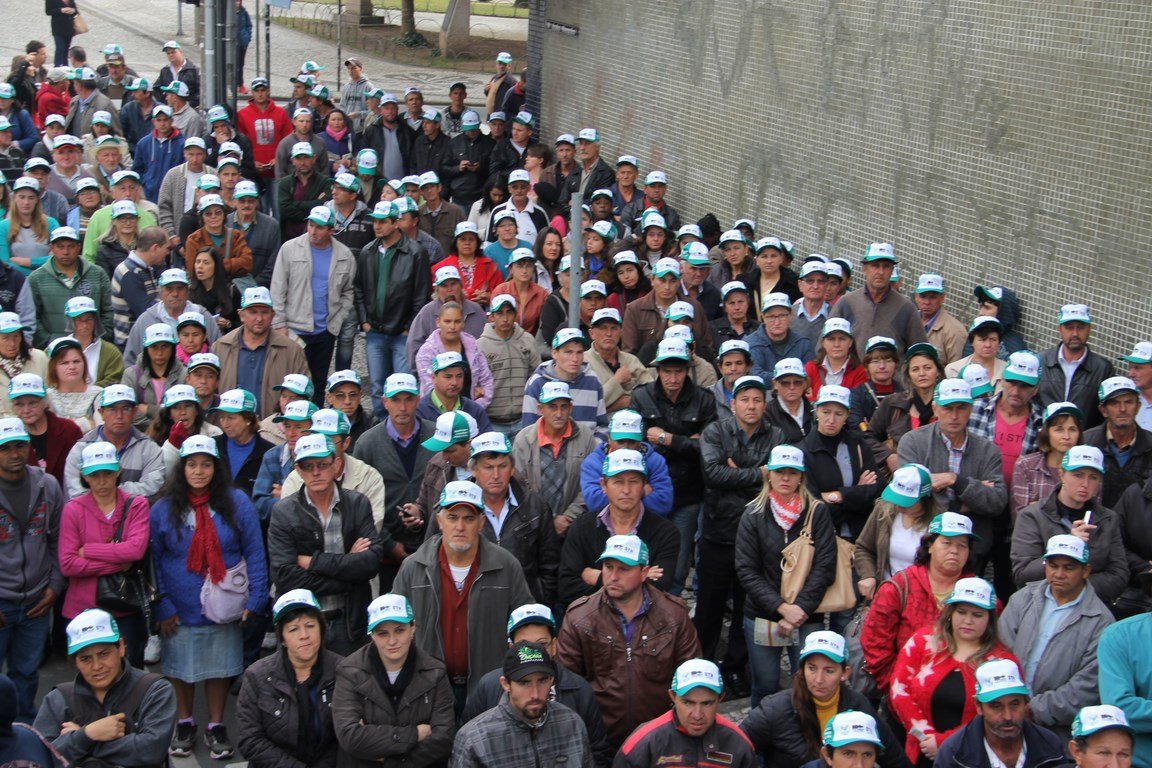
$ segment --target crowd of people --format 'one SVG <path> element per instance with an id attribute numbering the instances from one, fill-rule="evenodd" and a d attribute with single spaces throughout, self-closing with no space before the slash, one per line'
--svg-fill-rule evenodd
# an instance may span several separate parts
<path id="1" fill-rule="evenodd" d="M 70 68 L 43 69 L 47 47 L 32 40 L 0 99 L 0 485 L 0 761 L 157 767 L 204 744 L 214 760 L 240 755 L 253 766 L 821 766 L 1152 766 L 1152 341 L 1136 344 L 1122 373 L 1088 345 L 1094 322 L 1085 296 L 1068 295 L 1050 339 L 1019 335 L 1020 303 L 1009 286 L 974 286 L 970 325 L 947 311 L 944 275 L 899 276 L 895 246 L 875 241 L 854 258 L 806 254 L 745 218 L 724 229 L 712 213 L 686 224 L 667 197 L 674 179 L 625 153 L 610 163 L 595 127 L 543 141 L 505 52 L 485 88 L 484 121 L 459 82 L 438 110 L 412 85 L 399 98 L 370 83 L 356 57 L 337 100 L 316 61 L 304 62 L 284 106 L 258 76 L 242 109 L 200 103 L 200 73 L 173 40 L 154 80 L 128 69 L 121 46 L 106 45 L 99 70 L 75 47 Z M 38 674 L 56 624 L 76 675 L 37 701 Z M 750 696 L 750 713 L 739 725 L 718 714 L 721 699 Z M 568 232 L 575 200 L 584 219 L 578 248 Z M 368 377 L 352 367 L 361 336 Z M 194 717 L 201 688 L 208 720 Z"/>

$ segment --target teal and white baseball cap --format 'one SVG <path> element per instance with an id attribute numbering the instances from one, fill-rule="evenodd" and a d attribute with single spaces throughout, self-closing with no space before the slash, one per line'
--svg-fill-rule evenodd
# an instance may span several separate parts
<path id="1" fill-rule="evenodd" d="M 142 343 L 142 347 L 146 349 L 155 344 L 161 343 L 176 344 L 176 336 L 171 326 L 166 323 L 155 323 L 147 327 L 144 331 Z"/>
<path id="2" fill-rule="evenodd" d="M 925 273 L 920 275 L 915 290 L 916 294 L 937 293 L 944 293 L 945 287 L 945 282 L 943 276 L 935 273 Z"/>
<path id="3" fill-rule="evenodd" d="M 672 339 L 677 339 L 682 341 L 687 345 L 691 345 L 694 340 L 694 335 L 691 327 L 686 325 L 670 325 L 665 330 L 663 336 L 663 340 Z"/>
<path id="4" fill-rule="evenodd" d="M 978 333 L 986 333 L 994 331 L 1002 337 L 1004 332 L 1004 326 L 996 317 L 988 316 L 977 316 L 972 322 L 967 333 L 969 341 Z"/>
<path id="5" fill-rule="evenodd" d="M 695 314 L 693 305 L 686 301 L 673 301 L 665 312 L 665 318 L 670 321 L 686 319 L 694 319 Z"/>
<path id="6" fill-rule="evenodd" d="M 112 644 L 119 643 L 121 636 L 116 620 L 107 612 L 100 609 L 89 609 L 82 612 L 69 622 L 66 627 L 67 647 L 67 654 L 71 657 L 81 650 L 93 644 Z"/>
<path id="7" fill-rule="evenodd" d="M 1089 561 L 1089 549 L 1087 543 L 1078 537 L 1068 534 L 1059 534 L 1049 538 L 1046 543 L 1044 559 L 1055 557 L 1066 557 L 1086 565 Z"/>
<path id="8" fill-rule="evenodd" d="M 885 242 L 873 242 L 868 247 L 862 260 L 863 263 L 869 263 L 877 261 L 887 261 L 895 263 L 897 260 L 894 253 L 894 247 L 891 243 Z"/>
<path id="9" fill-rule="evenodd" d="M 973 533 L 973 524 L 970 518 L 962 514 L 950 512 L 943 512 L 935 516 L 929 524 L 928 533 L 932 535 L 938 535 L 946 537 L 969 536 L 972 540 L 979 541 L 980 537 Z"/>
<path id="10" fill-rule="evenodd" d="M 335 215 L 333 210 L 325 206 L 315 206 L 310 211 L 307 221 L 318 226 L 327 227 L 333 227 L 335 222 Z"/>
<path id="11" fill-rule="evenodd" d="M 581 284 L 579 294 L 581 299 L 597 293 L 603 296 L 607 296 L 607 289 L 603 281 L 594 279 L 585 281 Z"/>
<path id="12" fill-rule="evenodd" d="M 287 611 L 298 608 L 310 608 L 318 612 L 321 611 L 321 606 L 312 591 L 302 588 L 287 591 L 278 597 L 273 605 L 273 623 L 278 623 L 282 615 Z"/>
<path id="13" fill-rule="evenodd" d="M 509 294 L 499 294 L 491 298 L 488 310 L 488 315 L 495 315 L 506 307 L 514 312 L 518 309 L 515 295 Z"/>
<path id="14" fill-rule="evenodd" d="M 743 292 L 746 296 L 750 293 L 747 285 L 741 281 L 727 281 L 721 288 L 721 295 L 722 301 L 726 300 L 731 293 L 736 292 Z"/>
<path id="15" fill-rule="evenodd" d="M 273 423 L 280 423 L 286 421 L 301 422 L 306 421 L 310 421 L 313 415 L 318 409 L 316 405 L 309 400 L 301 400 L 291 402 L 286 405 L 281 413 L 273 418 Z"/>
<path id="16" fill-rule="evenodd" d="M 0 334 L 6 334 L 26 331 L 31 330 L 23 324 L 18 314 L 14 312 L 0 312 Z"/>
<path id="17" fill-rule="evenodd" d="M 730 339 L 723 342 L 720 346 L 717 356 L 717 362 L 721 361 L 727 355 L 734 352 L 738 352 L 744 355 L 747 361 L 751 362 L 751 354 L 750 347 L 747 342 L 742 339 Z"/>
<path id="18" fill-rule="evenodd" d="M 1124 711 L 1114 705 L 1096 705 L 1082 708 L 1077 714 L 1072 724 L 1071 734 L 1074 739 L 1084 738 L 1101 731 L 1109 729 L 1121 729 L 1131 734 L 1135 733 Z"/>
<path id="19" fill-rule="evenodd" d="M 806 637 L 799 656 L 800 661 L 813 654 L 820 654 L 839 664 L 843 664 L 847 657 L 845 637 L 836 632 L 820 630 L 812 633 Z"/>
<path id="20" fill-rule="evenodd" d="M 301 374 L 290 373 L 285 375 L 280 384 L 274 385 L 273 390 L 278 391 L 286 390 L 301 397 L 310 398 L 314 393 L 314 387 L 312 381 L 308 376 Z"/>
<path id="21" fill-rule="evenodd" d="M 952 378 L 943 380 L 936 386 L 934 399 L 936 404 L 943 407 L 955 404 L 964 404 L 971 405 L 973 401 L 973 394 L 970 385 L 963 379 Z"/>
<path id="22" fill-rule="evenodd" d="M 450 411 L 441 414 L 436 418 L 434 435 L 423 442 L 421 446 L 430 451 L 442 451 L 451 446 L 467 442 L 476 437 L 478 433 L 478 427 L 476 421 L 471 415 L 461 411 Z"/>
<path id="23" fill-rule="evenodd" d="M 455 506 L 462 505 L 470 506 L 478 511 L 484 510 L 482 489 L 474 482 L 466 480 L 456 480 L 447 483 L 441 493 L 438 506 L 442 509 L 448 509 Z"/>
<path id="24" fill-rule="evenodd" d="M 1124 376 L 1113 376 L 1102 381 L 1098 388 L 1098 401 L 1102 404 L 1115 397 L 1121 394 L 1130 393 L 1139 395 L 1139 389 L 1133 380 Z"/>
<path id="25" fill-rule="evenodd" d="M 977 363 L 970 363 L 961 368 L 960 375 L 964 382 L 968 384 L 972 397 L 975 398 L 982 397 L 991 393 L 993 388 L 988 372 L 983 366 Z"/>
<path id="26" fill-rule="evenodd" d="M 927 495 L 924 490 L 920 471 L 915 467 L 908 464 L 897 469 L 892 475 L 892 479 L 880 495 L 882 499 L 898 507 L 906 509 L 913 506 L 920 501 Z"/>
<path id="27" fill-rule="evenodd" d="M 1139 364 L 1147 364 L 1152 363 L 1152 341 L 1142 341 L 1135 344 L 1131 353 L 1127 355 L 1121 356 L 1121 359 L 1130 363 Z"/>
<path id="28" fill-rule="evenodd" d="M 551 609 L 545 605 L 536 603 L 531 603 L 517 607 L 511 612 L 507 624 L 507 635 L 510 641 L 513 634 L 518 628 L 528 625 L 545 625 L 555 631 L 556 625 L 554 615 Z"/>
<path id="29" fill-rule="evenodd" d="M 390 201 L 381 201 L 376 203 L 372 211 L 367 214 L 368 217 L 375 220 L 395 220 L 399 218 L 400 212 L 397 206 Z"/>
<path id="30" fill-rule="evenodd" d="M 350 434 L 351 428 L 350 421 L 342 411 L 330 408 L 318 409 L 313 413 L 310 427 L 308 432 L 333 437 Z"/>
<path id="31" fill-rule="evenodd" d="M 334 455 L 335 451 L 332 441 L 328 436 L 320 434 L 306 434 L 297 441 L 294 450 L 294 460 L 297 464 L 308 459 L 322 459 Z"/>
<path id="32" fill-rule="evenodd" d="M 608 559 L 612 559 L 631 567 L 638 566 L 645 566 L 649 564 L 649 550 L 647 544 L 635 535 L 616 535 L 609 538 L 602 553 L 597 559 L 598 563 Z"/>
<path id="33" fill-rule="evenodd" d="M 557 350 L 571 342 L 579 342 L 586 351 L 590 345 L 589 341 L 580 328 L 561 328 L 555 334 L 552 340 L 552 349 Z"/>
<path id="34" fill-rule="evenodd" d="M 1037 386 L 1039 382 L 1041 365 L 1039 357 L 1031 351 L 1023 350 L 1012 353 L 1009 357 L 1002 378 L 1007 381 L 1016 381 L 1028 386 Z"/>
<path id="35" fill-rule="evenodd" d="M 613 256 L 613 267 L 618 269 L 621 265 L 630 264 L 639 267 L 639 258 L 633 250 L 624 250 L 617 253 Z"/>
<path id="36" fill-rule="evenodd" d="M 207 326 L 204 317 L 200 312 L 194 310 L 181 313 L 177 319 L 177 331 L 186 325 L 192 324 L 197 325 L 202 329 L 206 330 Z"/>
<path id="37" fill-rule="evenodd" d="M 843 386 L 826 384 L 820 388 L 816 399 L 813 404 L 816 407 L 827 404 L 832 404 L 840 406 L 847 410 L 850 410 L 851 393 L 849 389 Z"/>
<path id="38" fill-rule="evenodd" d="M 189 385 L 183 384 L 169 387 L 165 392 L 162 402 L 163 407 L 170 408 L 180 403 L 186 402 L 199 404 L 199 399 L 193 387 Z"/>
<path id="39" fill-rule="evenodd" d="M 777 380 L 786 376 L 795 376 L 806 379 L 807 377 L 803 362 L 799 358 L 792 357 L 779 360 L 773 367 L 773 379 Z"/>
<path id="40" fill-rule="evenodd" d="M 1055 417 L 1064 414 L 1070 414 L 1074 416 L 1078 423 L 1083 423 L 1083 413 L 1074 403 L 1067 401 L 1061 401 L 1049 404 L 1043 411 L 1043 423 L 1046 424 Z"/>
<path id="41" fill-rule="evenodd" d="M 647 478 L 646 463 L 642 454 L 636 450 L 625 448 L 621 448 L 610 452 L 606 455 L 602 468 L 602 476 L 607 477 L 613 477 L 628 472 L 635 472 Z"/>
<path id="42" fill-rule="evenodd" d="M 865 349 L 866 353 L 878 349 L 889 349 L 893 351 L 899 351 L 895 340 L 889 337 L 876 335 L 871 337 L 867 340 Z"/>
<path id="43" fill-rule="evenodd" d="M 766 467 L 771 471 L 786 469 L 792 469 L 803 473 L 805 469 L 805 461 L 803 452 L 798 448 L 788 445 L 778 445 L 771 450 Z"/>
<path id="44" fill-rule="evenodd" d="M 619 311 L 613 307 L 602 307 L 593 314 L 589 327 L 595 327 L 599 324 L 605 322 L 612 322 L 622 325 L 622 319 Z"/>
<path id="45" fill-rule="evenodd" d="M 0 445 L 4 445 L 11 442 L 30 442 L 30 438 L 23 422 L 19 418 L 11 417 L 0 419 Z"/>
<path id="46" fill-rule="evenodd" d="M 638 412 L 628 409 L 621 409 L 612 414 L 609 424 L 609 436 L 613 441 L 625 440 L 642 441 L 644 437 L 643 428 L 643 418 Z"/>
<path id="47" fill-rule="evenodd" d="M 670 275 L 680 278 L 681 273 L 679 260 L 668 257 L 658 259 L 653 268 L 653 273 L 654 277 L 658 278 Z"/>
<path id="48" fill-rule="evenodd" d="M 388 398 L 392 398 L 400 394 L 407 393 L 419 397 L 420 394 L 418 381 L 412 374 L 404 373 L 393 373 L 385 379 L 384 396 Z"/>
<path id="49" fill-rule="evenodd" d="M 945 600 L 945 604 L 953 604 L 966 603 L 990 611 L 994 610 L 996 606 L 996 595 L 993 586 L 986 580 L 976 577 L 969 577 L 957 580 L 949 597 Z"/>
<path id="50" fill-rule="evenodd" d="M 1094 470 L 1103 475 L 1105 471 L 1104 458 L 1102 451 L 1094 446 L 1081 445 L 1070 448 L 1065 454 L 1061 463 L 1061 468 L 1065 471 L 1072 471 L 1085 468 Z"/>
<path id="51" fill-rule="evenodd" d="M 216 459 L 220 458 L 217 444 L 213 438 L 203 435 L 192 435 L 185 439 L 180 449 L 180 454 L 181 458 L 186 458 L 197 454 L 208 455 Z"/>
<path id="52" fill-rule="evenodd" d="M 871 744 L 882 750 L 884 746 L 880 738 L 876 721 L 874 717 L 863 711 L 846 710 L 833 716 L 828 722 L 823 732 L 822 740 L 824 746 L 832 748 L 840 748 L 859 743 L 866 743 Z"/>
<path id="53" fill-rule="evenodd" d="M 235 187 L 233 193 L 234 199 L 251 198 L 258 198 L 260 194 L 257 185 L 252 181 L 244 179 L 238 182 Z"/>
<path id="54" fill-rule="evenodd" d="M 525 247 L 518 247 L 512 251 L 509 260 L 509 264 L 513 264 L 524 261 L 537 261 L 536 256 L 532 249 Z"/>
<path id="55" fill-rule="evenodd" d="M 852 323 L 846 319 L 837 317 L 838 318 L 830 318 L 826 320 L 822 329 L 821 338 L 826 337 L 833 333 L 842 333 L 850 337 L 853 337 Z"/>
<path id="56" fill-rule="evenodd" d="M 76 296 L 67 300 L 65 304 L 65 315 L 70 318 L 75 318 L 90 313 L 97 313 L 97 308 L 94 300 L 88 296 Z"/>
<path id="57" fill-rule="evenodd" d="M 658 367 L 662 364 L 672 363 L 689 365 L 691 358 L 687 342 L 681 338 L 663 338 L 658 344 L 653 364 Z"/>
<path id="58" fill-rule="evenodd" d="M 244 309 L 255 306 L 273 306 L 272 298 L 268 288 L 261 286 L 247 287 L 243 293 L 241 300 L 241 309 Z"/>
<path id="59" fill-rule="evenodd" d="M 768 387 L 763 378 L 758 375 L 750 374 L 738 378 L 734 383 L 732 389 L 732 397 L 734 398 L 740 392 L 746 389 L 756 389 L 762 392 L 767 393 Z"/>
<path id="60" fill-rule="evenodd" d="M 81 452 L 80 461 L 80 474 L 86 476 L 99 471 L 106 471 L 117 472 L 121 469 L 116 447 L 112 443 L 105 441 L 98 441 L 86 445 Z"/>
<path id="61" fill-rule="evenodd" d="M 243 413 L 256 413 L 256 399 L 252 393 L 242 388 L 237 388 L 221 393 L 219 405 L 212 409 L 217 412 L 238 414 Z"/>
<path id="62" fill-rule="evenodd" d="M 136 397 L 134 391 L 128 386 L 120 384 L 113 384 L 104 388 L 99 395 L 97 407 L 108 407 L 120 403 L 125 403 L 136 404 Z"/>
<path id="63" fill-rule="evenodd" d="M 83 350 L 81 344 L 75 337 L 69 336 L 62 336 L 50 342 L 46 350 L 47 356 L 52 359 L 60 352 L 67 349 Z"/>
<path id="64" fill-rule="evenodd" d="M 451 351 L 446 351 L 435 355 L 432 362 L 431 373 L 436 373 L 454 367 L 465 367 L 466 363 L 463 357 L 459 352 Z"/>
<path id="65" fill-rule="evenodd" d="M 163 287 L 172 284 L 182 284 L 186 286 L 189 284 L 189 278 L 187 273 L 184 269 L 178 268 L 170 268 L 162 272 L 158 281 L 158 286 Z"/>
<path id="66" fill-rule="evenodd" d="M 792 302 L 790 298 L 787 294 L 780 292 L 773 292 L 764 296 L 761 302 L 761 312 L 766 313 L 772 309 L 781 308 L 792 311 Z"/>
<path id="67" fill-rule="evenodd" d="M 367 632 L 371 633 L 378 625 L 387 622 L 393 622 L 401 624 L 411 624 L 414 619 L 413 610 L 409 601 L 404 595 L 389 593 L 375 598 L 369 605 L 367 610 L 368 616 Z"/>
<path id="68" fill-rule="evenodd" d="M 1061 307 L 1058 314 L 1058 325 L 1074 322 L 1078 322 L 1088 324 L 1092 323 L 1089 307 L 1084 304 L 1066 304 Z"/>
<path id="69" fill-rule="evenodd" d="M 681 259 L 694 267 L 711 267 L 708 248 L 703 242 L 693 241 L 684 245 L 681 251 Z M 740 242 L 743 242 L 743 237 L 740 235 Z"/>
<path id="70" fill-rule="evenodd" d="M 572 401 L 573 397 L 569 384 L 563 381 L 547 381 L 543 385 L 537 399 L 541 404 L 545 404 L 564 399 Z"/>
<path id="71" fill-rule="evenodd" d="M 671 685 L 672 692 L 678 696 L 682 696 L 696 688 L 704 688 L 720 695 L 723 689 L 723 683 L 719 668 L 713 661 L 697 658 L 683 662 L 675 671 Z"/>
<path id="72" fill-rule="evenodd" d="M 58 226 L 50 233 L 50 243 L 54 243 L 61 240 L 69 240 L 79 242 L 80 240 L 79 236 L 74 228 L 70 226 Z"/>
<path id="73" fill-rule="evenodd" d="M 46 389 L 42 377 L 33 373 L 21 373 L 11 378 L 7 390 L 9 401 L 24 396 L 31 396 L 42 398 L 46 396 Z"/>
<path id="74" fill-rule="evenodd" d="M 975 671 L 976 684 L 975 689 L 975 699 L 982 704 L 1010 695 L 1021 695 L 1030 698 L 1030 692 L 1016 663 L 1008 659 L 997 659 L 983 662 Z"/>
<path id="75" fill-rule="evenodd" d="M 478 435 L 470 444 L 470 458 L 476 458 L 482 454 L 489 453 L 507 455 L 511 453 L 512 445 L 507 435 L 499 432 L 492 431 Z"/>

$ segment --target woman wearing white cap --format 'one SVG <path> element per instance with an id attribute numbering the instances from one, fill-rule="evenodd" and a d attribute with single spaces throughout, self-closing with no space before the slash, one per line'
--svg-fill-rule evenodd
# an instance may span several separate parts
<path id="1" fill-rule="evenodd" d="M 45 381 L 49 407 L 56 416 L 74 421 L 83 433 L 93 429 L 99 421 L 94 409 L 96 400 L 103 387 L 90 383 L 87 362 L 79 341 L 72 337 L 66 336 L 57 339 L 48 345 L 48 369 Z"/>
<path id="2" fill-rule="evenodd" d="M 859 358 L 851 332 L 851 324 L 842 318 L 834 318 L 823 327 L 815 358 L 804 365 L 810 386 L 809 399 L 815 402 L 823 384 L 834 384 L 851 389 L 865 383 L 868 379 L 868 374 Z"/>
<path id="3" fill-rule="evenodd" d="M 12 203 L 6 217 L 0 221 L 0 260 L 14 267 L 26 276 L 47 261 L 49 256 L 49 234 L 61 224 L 57 220 L 46 215 L 41 208 L 40 185 L 34 178 L 24 176 L 13 182 Z"/>
<path id="4" fill-rule="evenodd" d="M 942 511 L 931 492 L 930 480 L 924 469 L 914 465 L 907 465 L 898 469 L 892 479 L 877 498 L 864 526 L 855 540 L 854 567 L 859 578 L 858 589 L 864 600 L 871 600 L 880 584 L 897 573 L 913 565 L 923 537 L 928 530 L 929 523 Z"/>
<path id="5" fill-rule="evenodd" d="M 1096 502 L 1104 475 L 1104 459 L 1101 450 L 1091 446 L 1074 446 L 1065 453 L 1061 466 L 1060 483 L 1047 497 L 1020 510 L 1011 537 L 1011 564 L 1016 585 L 1021 588 L 1025 583 L 1045 579 L 1044 555 L 1047 541 L 1053 536 L 1068 533 L 1088 543 L 1090 571 L 1089 580 L 1100 599 L 1109 604 L 1121 595 L 1129 581 L 1129 569 L 1123 537 L 1123 522 L 1116 512 Z"/>
<path id="6" fill-rule="evenodd" d="M 8 397 L 7 390 L 12 378 L 21 373 L 33 373 L 42 377 L 47 373 L 47 356 L 43 351 L 31 347 L 25 332 L 29 329 L 15 312 L 0 312 L 0 415 L 12 415 L 12 409 Z"/>
<path id="7" fill-rule="evenodd" d="M 895 664 L 888 700 L 890 710 L 906 732 L 905 753 L 910 761 L 917 765 L 930 765 L 941 743 L 977 715 L 974 698 L 976 682 L 975 671 L 980 664 L 993 659 L 1008 659 L 1020 666 L 1019 661 L 1000 640 L 997 631 L 997 616 L 1000 607 L 991 584 L 980 578 L 968 578 L 957 581 L 936 622 L 914 634 L 900 652 Z"/>
<path id="8" fill-rule="evenodd" d="M 355 768 L 374 766 L 425 768 L 445 765 L 451 752 L 456 728 L 453 691 L 443 662 L 428 655 L 413 640 L 418 629 L 413 619 L 413 610 L 407 598 L 397 593 L 378 596 L 369 606 L 367 626 L 370 642 L 346 658 L 337 668 L 337 682 L 333 702 L 333 717 L 341 752 L 340 765 Z"/>
<path id="9" fill-rule="evenodd" d="M 1033 503 L 1047 498 L 1060 483 L 1060 466 L 1067 451 L 1081 442 L 1083 417 L 1078 407 L 1069 401 L 1051 403 L 1043 412 L 1043 425 L 1037 434 L 1038 451 L 1020 456 L 1014 468 L 1011 485 L 1010 507 L 1013 523 L 1022 509 Z"/>
<path id="10" fill-rule="evenodd" d="M 799 653 L 799 669 L 793 673 L 790 687 L 768 696 L 751 710 L 741 726 L 765 764 L 777 768 L 797 768 L 821 757 L 822 735 L 838 713 L 850 712 L 876 718 L 876 712 L 872 704 L 848 684 L 849 667 L 845 638 L 836 632 L 816 631 L 807 637 Z M 876 764 L 885 768 L 907 768 L 907 763 L 898 749 L 883 752 Z M 876 723 L 876 734 L 882 742 L 893 745 L 897 742 L 884 723 Z"/>
<path id="11" fill-rule="evenodd" d="M 156 418 L 164 401 L 164 393 L 171 387 L 183 382 L 187 371 L 175 356 L 176 338 L 173 329 L 166 323 L 156 323 L 145 328 L 142 342 L 143 352 L 137 362 L 125 370 L 121 383 L 132 388 L 137 402 L 136 426 L 143 428 Z"/>
<path id="12" fill-rule="evenodd" d="M 463 221 L 455 227 L 451 248 L 447 257 L 431 266 L 432 277 L 440 268 L 448 266 L 456 267 L 459 271 L 463 285 L 465 298 L 487 307 L 493 289 L 503 281 L 503 276 L 495 262 L 480 251 L 481 241 L 477 230 L 469 221 Z"/>
<path id="13" fill-rule="evenodd" d="M 308 589 L 295 589 L 281 594 L 274 604 L 272 613 L 278 648 L 273 654 L 257 661 L 245 670 L 237 704 L 238 737 L 237 745 L 252 768 L 308 768 L 334 765 L 336 739 L 332 716 L 332 704 L 337 666 L 343 658 L 323 646 L 326 624 L 318 600 Z"/>
<path id="14" fill-rule="evenodd" d="M 903 382 L 895 385 L 895 391 L 882 399 L 872 412 L 860 424 L 866 424 L 866 438 L 873 451 L 877 461 L 889 477 L 900 464 L 895 448 L 904 434 L 934 421 L 933 401 L 936 385 L 945 377 L 936 348 L 926 343 L 918 343 L 908 348 L 902 368 Z M 866 361 L 877 350 L 871 348 L 866 355 Z M 871 385 L 878 394 L 880 389 L 872 381 Z M 871 373 L 874 365 L 866 364 Z"/>
<path id="15" fill-rule="evenodd" d="M 810 495 L 804 485 L 805 459 L 800 449 L 787 445 L 773 448 L 766 466 L 761 469 L 764 479 L 762 492 L 750 504 L 740 521 L 736 541 L 735 563 L 736 573 L 747 594 L 743 620 L 752 675 L 751 706 L 756 707 L 762 698 L 776 692 L 779 688 L 780 662 L 785 642 L 798 635 L 801 641 L 823 626 L 823 615 L 814 615 L 827 589 L 834 582 L 837 553 L 832 520 L 825 505 Z M 811 568 L 797 595 L 787 602 L 781 594 L 783 549 L 797 538 L 810 519 L 814 551 Z M 798 650 L 794 644 L 787 647 L 792 668 L 798 668 Z"/>
<path id="16" fill-rule="evenodd" d="M 161 598 L 155 611 L 162 640 L 162 670 L 176 688 L 179 721 L 169 751 L 174 757 L 191 755 L 197 729 L 194 714 L 195 684 L 204 680 L 209 721 L 204 736 L 213 759 L 229 758 L 234 752 L 222 721 L 232 679 L 243 671 L 243 641 L 241 623 L 266 606 L 269 586 L 265 553 L 257 511 L 243 493 L 233 488 L 214 441 L 204 436 L 191 436 L 181 445 L 181 456 L 162 497 L 152 507 L 150 518 L 151 546 Z"/>
<path id="17" fill-rule="evenodd" d="M 121 571 L 142 559 L 147 551 L 149 542 L 149 504 L 145 497 L 126 493 L 119 489 L 120 466 L 115 447 L 110 442 L 97 441 L 86 445 L 81 453 L 80 464 L 81 484 L 87 491 L 67 501 L 62 509 L 58 549 L 62 573 L 70 580 L 61 611 L 64 618 L 73 619 L 83 611 L 99 607 L 97 600 L 100 577 Z M 123 608 L 113 611 L 126 645 L 127 657 L 132 666 L 143 670 L 145 648 L 149 635 L 148 620 L 141 611 Z"/>
<path id="18" fill-rule="evenodd" d="M 137 246 L 137 240 L 140 228 L 138 208 L 131 200 L 118 200 L 111 205 L 111 227 L 99 238 L 95 263 L 105 271 L 110 279 L 117 268 Z"/>
<path id="19" fill-rule="evenodd" d="M 755 274 L 756 262 L 751 250 L 750 243 L 740 231 L 734 229 L 724 232 L 720 237 L 719 247 L 724 258 L 712 267 L 708 279 L 718 290 L 723 288 L 727 283 L 734 281 L 743 281 Z"/>

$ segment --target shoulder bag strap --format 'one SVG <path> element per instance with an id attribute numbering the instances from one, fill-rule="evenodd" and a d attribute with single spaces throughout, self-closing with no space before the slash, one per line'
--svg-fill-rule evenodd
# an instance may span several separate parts
<path id="1" fill-rule="evenodd" d="M 112 543 L 121 543 L 122 539 L 123 529 L 126 521 L 126 517 L 131 504 L 135 497 L 133 496 L 128 496 L 125 501 L 121 513 L 121 518 L 118 523 L 115 531 L 113 535 Z"/>

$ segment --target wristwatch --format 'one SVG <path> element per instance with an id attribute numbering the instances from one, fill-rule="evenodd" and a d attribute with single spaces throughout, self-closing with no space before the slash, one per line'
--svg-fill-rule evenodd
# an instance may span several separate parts
<path id="1" fill-rule="evenodd" d="M 657 441 L 660 445 L 664 445 L 666 441 L 667 433 L 662 431 L 659 436 Z"/>

